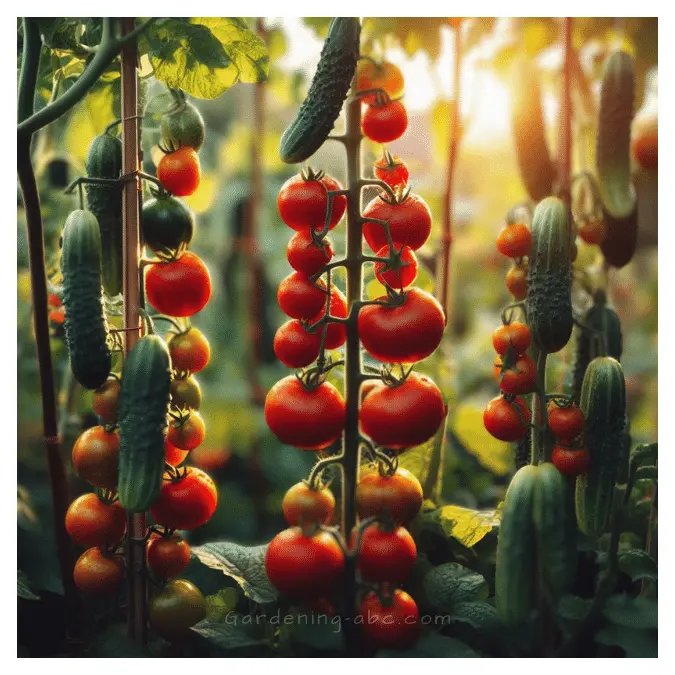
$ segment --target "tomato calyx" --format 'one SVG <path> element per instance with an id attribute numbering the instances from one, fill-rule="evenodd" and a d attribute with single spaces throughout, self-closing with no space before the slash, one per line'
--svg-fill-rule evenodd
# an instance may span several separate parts
<path id="1" fill-rule="evenodd" d="M 401 374 L 398 376 L 394 375 L 393 368 L 395 367 L 391 364 L 385 364 L 382 369 L 381 374 L 381 378 L 384 384 L 391 388 L 397 387 L 403 384 L 408 378 L 415 368 L 411 364 L 407 371 L 403 368 L 403 364 L 398 364 Z"/>
<path id="2" fill-rule="evenodd" d="M 406 201 L 411 194 L 411 187 L 408 185 L 403 185 L 401 184 L 392 189 L 392 193 L 386 192 L 384 191 L 379 194 L 379 198 L 386 203 L 390 205 L 401 205 Z"/>
<path id="3" fill-rule="evenodd" d="M 383 155 L 381 159 L 376 162 L 376 164 L 379 168 L 392 171 L 398 167 L 403 165 L 403 163 L 400 159 L 397 161 L 388 150 L 389 149 L 384 148 Z"/>
<path id="4" fill-rule="evenodd" d="M 301 169 L 300 175 L 304 181 L 320 181 L 326 175 L 324 171 L 320 169 L 318 170 L 313 169 L 310 165 L 306 165 Z"/>

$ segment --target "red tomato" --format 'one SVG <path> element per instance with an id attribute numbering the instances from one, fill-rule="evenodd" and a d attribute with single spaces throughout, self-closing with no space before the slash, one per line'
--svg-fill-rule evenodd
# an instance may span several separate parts
<path id="1" fill-rule="evenodd" d="M 508 401 L 503 396 L 498 396 L 489 402 L 484 412 L 483 419 L 486 430 L 493 436 L 503 441 L 518 441 L 528 433 L 530 411 L 523 399 L 517 398 L 513 401 Z"/>
<path id="2" fill-rule="evenodd" d="M 307 332 L 298 319 L 292 319 L 283 324 L 277 331 L 274 338 L 274 353 L 281 362 L 288 367 L 295 368 L 301 368 L 307 366 L 317 359 L 320 351 L 321 333 L 322 329 L 316 329 L 314 333 Z"/>
<path id="3" fill-rule="evenodd" d="M 606 234 L 606 225 L 603 219 L 588 221 L 580 226 L 578 233 L 582 240 L 589 244 L 600 244 L 604 241 Z"/>
<path id="4" fill-rule="evenodd" d="M 408 119 L 406 110 L 401 100 L 393 100 L 380 106 L 376 103 L 368 105 L 362 117 L 362 132 L 368 138 L 379 143 L 388 143 L 396 140 L 401 137 L 408 127 Z"/>
<path id="5" fill-rule="evenodd" d="M 396 155 L 392 156 L 386 151 L 383 156 L 374 163 L 374 171 L 376 178 L 385 182 L 394 189 L 400 186 L 405 186 L 408 184 L 409 172 L 406 164 Z"/>
<path id="6" fill-rule="evenodd" d="M 415 543 L 411 535 L 405 528 L 398 526 L 392 531 L 376 523 L 364 527 L 358 552 L 357 566 L 363 580 L 377 582 L 388 582 L 394 584 L 402 584 L 412 571 L 417 555 L 417 551 Z M 353 550 L 355 543 L 356 531 L 353 531 L 350 546 Z"/>
<path id="7" fill-rule="evenodd" d="M 201 526 L 209 520 L 215 511 L 217 503 L 217 489 L 212 479 L 205 473 L 199 469 L 188 466 L 186 475 L 176 481 L 164 482 L 157 500 L 151 507 L 151 512 L 156 523 L 172 529 L 178 529 L 191 530 Z"/>
<path id="8" fill-rule="evenodd" d="M 50 293 L 48 297 L 48 305 L 52 307 L 58 308 L 58 307 L 62 306 L 62 301 L 59 295 L 55 293 Z"/>
<path id="9" fill-rule="evenodd" d="M 284 443 L 302 449 L 322 449 L 329 446 L 341 436 L 346 422 L 346 408 L 344 399 L 335 386 L 327 381 L 310 390 L 306 389 L 296 376 L 291 375 L 277 382 L 268 392 L 265 403 L 265 419 L 271 431 Z"/>
<path id="10" fill-rule="evenodd" d="M 552 456 L 552 462 L 561 473 L 569 477 L 576 477 L 587 472 L 590 467 L 590 456 L 587 448 L 571 448 L 557 445 L 553 447 Z"/>
<path id="11" fill-rule="evenodd" d="M 298 231 L 313 228 L 319 230 L 323 229 L 327 213 L 328 203 L 327 191 L 335 191 L 343 189 L 339 182 L 327 175 L 323 175 L 319 178 L 307 177 L 299 174 L 286 181 L 279 192 L 277 204 L 281 218 L 291 228 Z M 329 229 L 333 229 L 345 213 L 348 199 L 343 195 L 338 195 L 333 198 L 331 218 Z"/>
<path id="12" fill-rule="evenodd" d="M 493 332 L 492 341 L 496 352 L 501 355 L 505 355 L 508 350 L 509 346 L 511 346 L 516 355 L 524 354 L 531 344 L 531 332 L 526 324 L 516 321 L 510 323 L 499 327 Z"/>
<path id="13" fill-rule="evenodd" d="M 387 263 L 381 262 L 375 264 L 374 269 L 376 277 L 383 285 L 387 285 L 397 290 L 401 290 L 413 283 L 417 275 L 417 270 L 418 266 L 416 256 L 409 246 L 394 246 L 398 259 L 391 266 Z M 388 245 L 377 251 L 377 257 L 389 257 L 390 253 L 390 249 Z"/>
<path id="14" fill-rule="evenodd" d="M 432 223 L 430 209 L 424 200 L 416 194 L 410 194 L 406 199 L 397 203 L 389 203 L 380 196 L 374 198 L 365 208 L 363 215 L 364 219 L 371 218 L 387 221 L 394 245 L 406 244 L 414 251 L 422 247 L 430 236 Z M 373 252 L 377 252 L 388 244 L 384 228 L 379 223 L 365 222 L 363 228 L 363 235 L 367 243 Z"/>
<path id="15" fill-rule="evenodd" d="M 195 410 L 191 410 L 188 417 L 177 421 L 173 421 L 169 426 L 167 440 L 177 448 L 187 451 L 191 451 L 200 445 L 203 441 L 205 437 L 205 424 L 199 412 Z"/>
<path id="16" fill-rule="evenodd" d="M 189 545 L 184 539 L 177 535 L 165 537 L 157 537 L 148 541 L 146 549 L 147 562 L 149 567 L 159 579 L 168 579 L 176 576 L 182 572 L 190 562 L 191 554 L 191 550 Z"/>
<path id="17" fill-rule="evenodd" d="M 568 407 L 560 407 L 552 400 L 548 406 L 548 424 L 551 431 L 560 441 L 564 443 L 573 441 L 583 432 L 585 425 L 585 420 L 583 412 L 575 405 Z"/>
<path id="18" fill-rule="evenodd" d="M 419 637 L 420 623 L 419 610 L 413 598 L 403 590 L 395 589 L 393 596 L 387 604 L 382 603 L 375 592 L 370 592 L 363 601 L 360 608 L 359 619 L 365 639 L 368 645 L 375 648 L 406 649 L 413 645 Z"/>
<path id="19" fill-rule="evenodd" d="M 203 333 L 195 327 L 190 327 L 187 331 L 174 335 L 169 339 L 168 344 L 173 369 L 177 371 L 184 372 L 195 373 L 201 371 L 208 363 L 210 359 L 210 345 Z"/>
<path id="20" fill-rule="evenodd" d="M 185 146 L 173 152 L 166 154 L 161 158 L 157 167 L 157 176 L 161 184 L 167 191 L 176 196 L 188 196 L 194 193 L 199 186 L 201 174 L 199 157 L 193 148 Z"/>
<path id="21" fill-rule="evenodd" d="M 520 223 L 514 223 L 516 224 L 506 225 L 499 233 L 496 240 L 497 248 L 505 257 L 516 258 L 528 256 L 531 244 L 531 233 L 527 225 Z"/>
<path id="22" fill-rule="evenodd" d="M 412 372 L 403 383 L 393 387 L 388 386 L 382 383 L 374 388 L 363 401 L 360 412 L 360 420 L 363 432 L 375 443 L 393 450 L 400 450 L 421 444 L 433 437 L 443 422 L 447 413 L 447 409 L 440 390 L 427 376 Z"/>
<path id="23" fill-rule="evenodd" d="M 118 432 L 108 432 L 101 426 L 95 426 L 82 433 L 75 442 L 72 452 L 73 467 L 79 476 L 94 486 L 110 489 L 116 489 L 118 474 L 120 438 Z"/>
<path id="24" fill-rule="evenodd" d="M 501 375 L 503 366 L 503 361 L 500 355 L 496 355 L 494 362 L 494 376 L 497 382 L 499 383 L 501 379 Z"/>
<path id="25" fill-rule="evenodd" d="M 317 490 L 311 489 L 307 483 L 301 481 L 290 488 L 285 494 L 282 505 L 284 516 L 290 526 L 302 526 L 317 524 L 329 524 L 333 517 L 335 506 L 335 499 L 332 492 L 326 487 Z"/>
<path id="26" fill-rule="evenodd" d="M 179 466 L 186 459 L 188 452 L 177 447 L 167 439 L 165 443 L 165 461 L 172 466 Z"/>
<path id="27" fill-rule="evenodd" d="M 536 364 L 532 358 L 526 354 L 518 357 L 514 365 L 510 368 L 503 370 L 501 374 L 500 387 L 504 393 L 513 394 L 525 394 L 534 391 L 536 387 L 537 368 Z"/>
<path id="28" fill-rule="evenodd" d="M 390 517 L 396 522 L 404 525 L 411 521 L 418 513 L 423 503 L 423 491 L 420 482 L 411 472 L 400 466 L 392 476 L 383 476 L 377 471 L 372 471 L 361 476 L 355 492 L 356 507 L 359 517 L 363 519 L 374 516 L 383 518 Z"/>
<path id="29" fill-rule="evenodd" d="M 120 390 L 120 381 L 114 378 L 110 378 L 98 389 L 94 391 L 93 396 L 92 407 L 94 411 L 98 416 L 103 424 L 109 424 L 117 421 L 118 407 L 118 402 Z"/>
<path id="30" fill-rule="evenodd" d="M 528 282 L 526 269 L 521 266 L 513 266 L 507 273 L 505 281 L 507 288 L 516 300 L 524 300 L 527 296 Z"/>
<path id="31" fill-rule="evenodd" d="M 293 269 L 307 276 L 312 276 L 321 270 L 334 257 L 334 252 L 329 240 L 323 239 L 321 247 L 313 241 L 309 230 L 303 230 L 296 233 L 289 242 L 286 253 L 288 261 Z"/>
<path id="32" fill-rule="evenodd" d="M 427 357 L 436 350 L 441 341 L 445 327 L 445 317 L 441 307 L 434 297 L 418 288 L 414 287 L 405 293 L 402 304 L 394 306 L 384 305 L 368 305 L 361 308 L 358 318 L 358 332 L 363 346 L 369 354 L 379 361 L 394 363 L 414 363 Z M 378 301 L 387 301 L 387 296 L 381 296 Z"/>
<path id="33" fill-rule="evenodd" d="M 117 545 L 124 535 L 126 528 L 126 517 L 125 512 L 118 501 L 108 505 L 101 501 L 95 493 L 89 493 L 81 496 L 72 502 L 66 514 L 65 527 L 69 535 L 79 544 L 89 547 L 109 547 Z"/>
<path id="34" fill-rule="evenodd" d="M 318 596 L 324 595 L 337 587 L 340 582 L 344 572 L 345 561 L 344 554 L 333 535 L 324 531 L 319 531 L 313 536 L 306 536 L 299 527 L 292 527 L 281 532 L 274 537 L 269 544 L 265 556 L 265 567 L 268 578 L 281 594 L 292 597 Z"/>
<path id="35" fill-rule="evenodd" d="M 658 169 L 658 137 L 656 133 L 652 134 L 647 134 L 632 138 L 631 143 L 631 148 L 633 156 L 643 169 Z"/>
<path id="36" fill-rule="evenodd" d="M 51 310 L 48 314 L 48 320 L 53 323 L 58 325 L 62 325 L 65 320 L 65 308 L 62 306 Z"/>
<path id="37" fill-rule="evenodd" d="M 348 314 L 348 307 L 346 299 L 344 295 L 336 286 L 331 285 L 331 297 L 329 309 L 329 316 L 340 318 L 346 318 Z M 346 340 L 346 329 L 343 324 L 335 323 L 330 323 L 328 326 L 325 344 L 325 349 L 336 349 L 342 346 Z M 309 321 L 310 325 L 315 323 L 325 316 L 325 305 L 320 312 Z M 323 329 L 321 328 L 316 330 L 320 333 Z"/>
<path id="38" fill-rule="evenodd" d="M 185 317 L 194 315 L 206 305 L 211 296 L 211 281 L 208 269 L 201 259 L 191 251 L 186 251 L 177 259 L 170 262 L 153 264 L 148 267 L 145 277 L 145 286 L 147 299 L 160 313 L 174 317 Z"/>
<path id="39" fill-rule="evenodd" d="M 388 94 L 390 98 L 398 98 L 403 94 L 404 88 L 404 80 L 400 68 L 393 63 L 385 61 L 381 63 L 376 63 L 365 59 L 358 62 L 356 77 L 356 87 L 358 92 L 376 89 L 382 89 Z M 373 94 L 362 96 L 362 101 L 366 103 L 374 103 L 377 98 L 376 92 Z"/>
<path id="40" fill-rule="evenodd" d="M 106 556 L 100 548 L 90 548 L 81 555 L 75 564 L 73 572 L 73 577 L 75 584 L 80 591 L 92 595 L 107 595 L 113 593 L 124 577 L 124 560 L 120 555 Z"/>
<path id="41" fill-rule="evenodd" d="M 281 281 L 278 288 L 277 298 L 282 311 L 292 318 L 309 320 L 324 308 L 327 299 L 325 284 L 319 279 L 315 284 L 306 276 L 298 272 L 294 272 Z"/>

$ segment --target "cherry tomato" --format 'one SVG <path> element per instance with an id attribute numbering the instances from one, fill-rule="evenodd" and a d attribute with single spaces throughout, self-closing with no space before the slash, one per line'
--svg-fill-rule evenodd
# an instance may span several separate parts
<path id="1" fill-rule="evenodd" d="M 397 290 L 401 290 L 413 283 L 417 275 L 417 270 L 418 266 L 416 257 L 410 246 L 394 246 L 397 256 L 397 261 L 390 266 L 388 263 L 380 262 L 375 264 L 374 269 L 376 278 L 384 285 L 387 285 Z M 377 257 L 390 257 L 390 249 L 388 245 L 377 251 Z"/>
<path id="2" fill-rule="evenodd" d="M 124 577 L 125 566 L 123 557 L 118 555 L 106 556 L 100 548 L 95 547 L 89 549 L 82 554 L 74 565 L 73 576 L 75 584 L 80 591 L 92 595 L 108 595 L 114 592 Z"/>
<path id="3" fill-rule="evenodd" d="M 445 327 L 445 317 L 441 306 L 433 296 L 418 288 L 414 287 L 405 292 L 402 303 L 397 305 L 366 305 L 360 311 L 358 317 L 358 332 L 363 346 L 370 355 L 380 361 L 392 363 L 414 363 L 427 357 L 435 351 L 441 341 Z M 383 302 L 387 302 L 387 296 L 382 296 L 376 300 Z"/>
<path id="4" fill-rule="evenodd" d="M 176 576 L 182 572 L 190 562 L 191 554 L 191 550 L 189 545 L 184 539 L 177 535 L 153 538 L 149 540 L 146 549 L 147 562 L 149 567 L 158 578 L 163 579 L 168 579 Z"/>
<path id="5" fill-rule="evenodd" d="M 118 402 L 120 390 L 120 381 L 115 378 L 110 378 L 98 389 L 94 391 L 92 407 L 95 412 L 103 424 L 110 424 L 117 421 L 118 409 Z"/>
<path id="6" fill-rule="evenodd" d="M 575 405 L 567 407 L 560 407 L 552 400 L 548 406 L 548 422 L 551 432 L 563 443 L 570 442 L 577 438 L 583 431 L 585 426 L 585 420 L 583 412 Z"/>
<path id="7" fill-rule="evenodd" d="M 195 224 L 195 218 L 191 211 L 180 201 L 165 193 L 156 198 L 152 198 L 146 201 L 142 207 L 140 224 L 141 228 L 142 242 L 152 250 L 156 252 L 165 251 L 174 251 L 183 246 L 187 246 L 191 241 L 194 234 Z"/>
<path id="8" fill-rule="evenodd" d="M 505 393 L 512 394 L 524 394 L 529 393 L 535 390 L 536 386 L 537 369 L 536 364 L 532 358 L 526 354 L 518 357 L 514 365 L 502 371 L 500 383 L 501 390 Z"/>
<path id="9" fill-rule="evenodd" d="M 171 408 L 180 409 L 198 410 L 201 405 L 201 389 L 194 375 L 186 378 L 176 378 L 172 380 L 170 389 L 171 393 Z"/>
<path id="10" fill-rule="evenodd" d="M 329 524 L 333 517 L 335 506 L 335 499 L 332 492 L 326 487 L 312 490 L 306 482 L 301 481 L 290 488 L 285 494 L 282 505 L 284 516 L 290 526 L 298 525 L 302 527 L 315 524 Z"/>
<path id="11" fill-rule="evenodd" d="M 50 293 L 48 297 L 48 305 L 52 307 L 58 308 L 58 307 L 62 306 L 62 301 L 59 295 L 55 293 Z"/>
<path id="12" fill-rule="evenodd" d="M 496 352 L 501 355 L 505 355 L 510 345 L 516 355 L 525 354 L 531 343 L 531 333 L 529 328 L 526 324 L 516 321 L 512 321 L 511 323 L 500 326 L 493 332 L 492 341 Z"/>
<path id="13" fill-rule="evenodd" d="M 396 526 L 393 531 L 386 528 L 377 523 L 372 523 L 364 528 L 358 552 L 357 565 L 362 577 L 365 581 L 382 582 L 389 582 L 393 584 L 402 584 L 412 571 L 417 555 L 417 551 L 415 543 L 409 532 L 401 526 Z M 353 550 L 356 540 L 356 529 L 352 534 L 350 545 Z"/>
<path id="14" fill-rule="evenodd" d="M 277 298 L 282 311 L 292 318 L 309 320 L 319 312 L 326 303 L 326 292 L 325 284 L 319 279 L 315 284 L 306 276 L 297 272 L 293 272 L 279 283 Z"/>
<path id="15" fill-rule="evenodd" d="M 494 362 L 494 376 L 498 383 L 500 382 L 501 378 L 502 371 L 503 365 L 503 361 L 500 355 L 496 355 Z"/>
<path id="16" fill-rule="evenodd" d="M 335 191 L 343 189 L 340 183 L 328 175 L 312 173 L 309 178 L 299 174 L 286 181 L 279 192 L 277 203 L 281 218 L 291 228 L 298 231 L 308 229 L 312 227 L 317 230 L 323 229 L 327 213 L 328 205 L 327 191 Z M 338 195 L 333 198 L 329 229 L 333 229 L 343 216 L 347 205 L 347 198 L 343 195 Z"/>
<path id="17" fill-rule="evenodd" d="M 159 497 L 150 509 L 155 522 L 169 528 L 191 530 L 201 526 L 209 520 L 215 511 L 217 503 L 217 489 L 212 479 L 202 470 L 192 467 L 188 467 L 185 475 L 176 481 L 164 482 L 161 488 Z"/>
<path id="18" fill-rule="evenodd" d="M 363 432 L 371 438 L 374 443 L 393 450 L 400 450 L 421 444 L 433 437 L 443 422 L 447 413 L 447 409 L 440 390 L 429 377 L 412 372 L 403 383 L 391 387 L 382 383 L 374 388 L 363 401 L 360 412 L 360 420 Z"/>
<path id="19" fill-rule="evenodd" d="M 65 527 L 69 535 L 79 544 L 89 547 L 110 547 L 118 544 L 124 535 L 126 528 L 126 518 L 125 511 L 118 502 L 107 504 L 101 501 L 95 493 L 89 493 L 81 496 L 72 502 L 66 514 Z"/>
<path id="20" fill-rule="evenodd" d="M 389 203 L 380 196 L 375 197 L 365 208 L 363 214 L 364 218 L 374 218 L 388 222 L 393 243 L 397 245 L 408 245 L 414 252 L 422 247 L 430 236 L 432 224 L 430 209 L 424 200 L 416 194 L 410 194 L 400 202 Z M 365 222 L 363 228 L 363 235 L 368 245 L 374 253 L 378 251 L 388 244 L 384 227 L 377 223 Z"/>
<path id="21" fill-rule="evenodd" d="M 286 252 L 288 261 L 292 268 L 303 275 L 312 276 L 321 270 L 334 257 L 334 252 L 330 241 L 324 239 L 319 246 L 313 241 L 309 230 L 303 230 L 296 233 L 290 240 Z"/>
<path id="22" fill-rule="evenodd" d="M 529 254 L 531 243 L 531 233 L 529 228 L 522 222 L 504 226 L 497 237 L 496 242 L 497 248 L 504 256 L 512 258 L 520 258 Z"/>
<path id="23" fill-rule="evenodd" d="M 368 105 L 362 117 L 362 132 L 368 138 L 379 143 L 388 143 L 396 140 L 402 136 L 408 127 L 408 119 L 405 107 L 400 100 L 393 100 L 380 106 L 376 103 Z"/>
<path id="24" fill-rule="evenodd" d="M 72 452 L 72 460 L 74 469 L 79 476 L 94 486 L 113 489 L 117 486 L 118 472 L 120 439 L 118 431 L 109 433 L 101 426 L 95 426 L 82 433 L 75 442 Z"/>
<path id="25" fill-rule="evenodd" d="M 529 422 L 530 412 L 524 400 L 519 398 L 509 401 L 502 396 L 498 396 L 489 402 L 484 412 L 483 419 L 486 430 L 493 436 L 503 441 L 518 441 L 527 434 Z"/>
<path id="26" fill-rule="evenodd" d="M 225 448 L 221 447 L 207 447 L 202 445 L 191 451 L 190 460 L 194 466 L 208 472 L 214 472 L 224 468 L 228 463 L 232 456 L 231 452 Z"/>
<path id="27" fill-rule="evenodd" d="M 292 319 L 283 324 L 277 331 L 274 338 L 274 353 L 281 362 L 288 367 L 295 368 L 301 368 L 307 366 L 317 359 L 320 351 L 321 336 L 322 328 L 317 328 L 312 334 L 306 330 L 298 319 Z"/>
<path id="28" fill-rule="evenodd" d="M 407 649 L 415 643 L 419 637 L 420 623 L 419 610 L 413 598 L 403 590 L 396 589 L 388 603 L 383 604 L 375 592 L 370 592 L 362 602 L 359 613 L 359 622 L 362 626 L 365 642 L 374 648 Z"/>
<path id="29" fill-rule="evenodd" d="M 185 146 L 173 152 L 166 154 L 161 158 L 157 167 L 157 176 L 161 184 L 167 191 L 176 196 L 188 196 L 194 193 L 199 185 L 201 176 L 200 162 L 197 154 L 193 148 Z"/>
<path id="30" fill-rule="evenodd" d="M 181 465 L 188 455 L 188 451 L 183 450 L 175 446 L 172 442 L 167 439 L 165 443 L 165 461 L 170 465 L 175 467 Z"/>
<path id="31" fill-rule="evenodd" d="M 590 467 L 590 454 L 586 448 L 571 448 L 559 445 L 553 447 L 552 456 L 552 462 L 560 472 L 569 477 L 576 477 L 587 472 Z"/>
<path id="32" fill-rule="evenodd" d="M 65 320 L 65 308 L 62 306 L 51 310 L 48 314 L 48 320 L 52 323 L 58 325 L 62 325 Z"/>
<path id="33" fill-rule="evenodd" d="M 336 286 L 331 285 L 331 297 L 329 309 L 329 316 L 340 318 L 346 318 L 348 314 L 348 307 L 346 299 L 344 295 Z M 342 346 L 346 340 L 346 329 L 344 325 L 339 323 L 329 323 L 325 343 L 325 349 L 336 349 Z M 314 324 L 325 316 L 325 304 L 321 311 L 309 321 L 310 325 Z M 324 329 L 320 328 L 318 329 L 319 333 Z"/>
<path id="34" fill-rule="evenodd" d="M 182 372 L 196 373 L 204 369 L 210 359 L 210 345 L 203 333 L 195 327 L 190 327 L 187 331 L 172 335 L 168 342 L 168 346 L 171 358 L 172 368 L 177 371 Z"/>
<path id="35" fill-rule="evenodd" d="M 400 186 L 405 186 L 408 184 L 409 172 L 406 164 L 396 155 L 392 156 L 386 151 L 383 156 L 374 163 L 374 171 L 376 178 L 385 182 L 394 189 Z"/>
<path id="36" fill-rule="evenodd" d="M 344 554 L 336 540 L 329 532 L 319 531 L 312 536 L 306 536 L 300 527 L 292 527 L 277 534 L 269 543 L 265 556 L 265 567 L 268 578 L 281 594 L 292 597 L 319 596 L 336 588 L 341 580 L 344 571 L 345 561 Z"/>
<path id="37" fill-rule="evenodd" d="M 180 257 L 170 262 L 149 265 L 145 277 L 145 287 L 148 300 L 160 313 L 175 317 L 184 317 L 191 316 L 202 310 L 211 297 L 211 281 L 208 269 L 201 259 L 191 251 L 186 251 Z"/>
<path id="38" fill-rule="evenodd" d="M 363 519 L 374 516 L 383 518 L 390 517 L 396 522 L 405 525 L 411 521 L 418 513 L 423 503 L 423 491 L 420 482 L 411 472 L 400 466 L 392 476 L 381 475 L 379 471 L 372 471 L 361 476 L 355 492 L 355 497 L 358 515 Z"/>
<path id="39" fill-rule="evenodd" d="M 149 601 L 148 617 L 150 628 L 159 636 L 170 641 L 181 641 L 189 638 L 195 634 L 190 629 L 206 617 L 207 603 L 200 590 L 192 583 L 183 579 L 173 579 L 154 597 Z"/>
<path id="40" fill-rule="evenodd" d="M 521 266 L 513 266 L 507 273 L 505 281 L 506 283 L 506 287 L 516 300 L 524 300 L 527 296 L 528 281 L 527 276 L 527 272 L 525 268 Z"/>
<path id="41" fill-rule="evenodd" d="M 360 389 L 360 402 L 362 403 L 366 396 L 374 390 L 376 386 L 381 383 L 381 379 L 371 379 L 363 382 Z"/>
<path id="42" fill-rule="evenodd" d="M 606 234 L 606 225 L 603 219 L 598 219 L 583 223 L 579 229 L 578 233 L 582 240 L 589 244 L 600 244 L 604 241 Z"/>
<path id="43" fill-rule="evenodd" d="M 277 382 L 268 392 L 265 403 L 265 419 L 271 431 L 284 443 L 302 449 L 322 449 L 329 446 L 341 436 L 346 422 L 346 406 L 342 395 L 335 386 L 328 382 L 324 382 L 310 391 L 292 374 Z"/>
<path id="44" fill-rule="evenodd" d="M 356 77 L 357 77 L 356 84 L 357 92 L 365 91 L 375 89 L 382 89 L 388 94 L 390 98 L 398 98 L 403 94 L 404 88 L 404 81 L 402 73 L 399 67 L 392 63 L 387 61 L 380 63 L 375 63 L 372 61 L 362 60 L 358 62 Z M 374 103 L 377 97 L 376 92 L 362 97 L 362 101 L 366 103 Z"/>
<path id="45" fill-rule="evenodd" d="M 203 419 L 197 410 L 192 410 L 187 418 L 177 421 L 172 422 L 169 426 L 168 435 L 168 441 L 181 450 L 191 451 L 201 444 L 205 437 L 205 425 Z"/>
<path id="46" fill-rule="evenodd" d="M 658 136 L 656 132 L 638 136 L 631 139 L 631 148 L 633 156 L 640 166 L 644 169 L 658 169 Z"/>

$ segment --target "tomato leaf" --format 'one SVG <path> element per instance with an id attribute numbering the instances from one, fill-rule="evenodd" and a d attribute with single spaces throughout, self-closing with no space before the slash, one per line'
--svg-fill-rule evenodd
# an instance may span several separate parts
<path id="1" fill-rule="evenodd" d="M 457 639 L 431 633 L 432 634 L 423 635 L 415 645 L 410 649 L 404 651 L 383 649 L 376 652 L 376 657 L 381 658 L 478 658 L 479 656 L 473 649 L 464 643 Z"/>
<path id="2" fill-rule="evenodd" d="M 440 612 L 450 612 L 458 604 L 486 600 L 489 594 L 489 587 L 483 576 L 457 563 L 445 563 L 436 567 L 427 574 L 424 580 L 424 588 L 427 597 L 432 606 Z"/>
<path id="3" fill-rule="evenodd" d="M 657 581 L 658 573 L 657 563 L 648 553 L 641 549 L 632 549 L 619 555 L 619 567 L 621 571 L 630 576 L 633 582 L 643 579 L 647 579 Z"/>

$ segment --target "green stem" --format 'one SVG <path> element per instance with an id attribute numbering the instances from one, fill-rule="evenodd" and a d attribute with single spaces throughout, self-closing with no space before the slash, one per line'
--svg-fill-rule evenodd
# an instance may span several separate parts
<path id="1" fill-rule="evenodd" d="M 546 402 L 546 367 L 547 353 L 538 350 L 535 345 L 533 352 L 537 366 L 537 376 L 536 389 L 532 398 L 532 430 L 531 463 L 536 466 L 541 459 L 545 462 L 550 462 L 552 448 L 549 442 L 547 409 Z"/>

